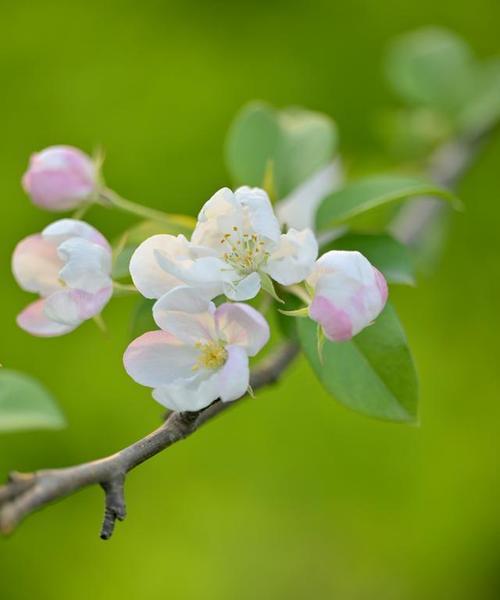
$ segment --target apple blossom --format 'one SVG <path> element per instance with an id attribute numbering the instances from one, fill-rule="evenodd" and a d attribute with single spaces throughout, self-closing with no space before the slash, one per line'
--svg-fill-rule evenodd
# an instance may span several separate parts
<path id="1" fill-rule="evenodd" d="M 201 289 L 210 299 L 222 293 L 233 300 L 245 300 L 255 297 L 260 290 L 263 278 L 269 277 L 283 285 L 290 285 L 304 280 L 310 273 L 317 255 L 317 242 L 311 230 L 307 229 L 300 231 L 291 229 L 283 235 L 266 192 L 258 188 L 241 187 L 234 192 L 227 188 L 222 188 L 202 207 L 190 242 L 181 236 L 176 237 L 168 235 L 154 236 L 139 246 L 132 258 L 130 265 L 130 272 L 136 286 L 145 296 L 156 298 L 177 285 L 184 284 Z"/>
<path id="2" fill-rule="evenodd" d="M 342 341 L 350 339 L 370 324 L 381 312 L 386 302 L 388 294 L 387 284 L 382 274 L 358 251 L 330 251 L 321 256 L 317 261 L 312 274 L 307 278 L 307 282 L 314 291 L 312 303 L 309 307 L 309 316 L 321 325 L 326 337 L 332 341 Z"/>
<path id="3" fill-rule="evenodd" d="M 79 149 L 69 146 L 51 146 L 31 156 L 29 167 L 23 177 L 22 182 L 24 189 L 30 196 L 34 204 L 51 211 L 64 211 L 74 209 L 90 198 L 96 187 L 98 175 L 96 166 L 92 159 Z"/>
<path id="4" fill-rule="evenodd" d="M 33 335 L 45 337 L 57 336 L 70 332 L 84 321 L 98 314 L 109 300 L 112 294 L 111 265 L 111 249 L 107 241 L 95 228 L 84 222 L 71 219 L 62 219 L 51 224 L 39 234 L 30 235 L 19 243 L 15 249 L 12 260 L 12 270 L 17 281 L 24 290 L 39 294 L 42 298 L 29 305 L 18 315 L 17 320 L 20 327 Z"/>
<path id="5" fill-rule="evenodd" d="M 218 398 L 225 402 L 233 401 L 245 394 L 249 385 L 249 371 L 248 358 L 257 354 L 267 342 L 270 334 L 267 322 L 260 313 L 248 305 L 236 303 L 225 303 L 216 308 L 212 302 L 202 297 L 197 291 L 187 286 L 180 286 L 167 293 L 154 304 L 153 315 L 160 330 L 148 332 L 132 342 L 124 354 L 124 366 L 129 375 L 138 383 L 153 388 L 153 398 L 169 409 L 180 411 L 195 411 L 204 408 Z"/>

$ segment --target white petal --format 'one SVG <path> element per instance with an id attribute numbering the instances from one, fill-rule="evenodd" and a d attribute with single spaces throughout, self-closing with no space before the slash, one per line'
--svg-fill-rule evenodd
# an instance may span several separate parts
<path id="1" fill-rule="evenodd" d="M 77 325 L 71 325 L 63 324 L 50 320 L 45 313 L 45 299 L 40 299 L 27 306 L 17 317 L 17 324 L 24 330 L 33 335 L 41 337 L 53 337 L 63 335 L 74 330 Z"/>
<path id="2" fill-rule="evenodd" d="M 229 298 L 235 301 L 244 301 L 255 297 L 258 293 L 261 287 L 260 275 L 256 272 L 253 272 L 245 277 L 232 283 L 228 282 L 224 283 L 223 292 Z"/>
<path id="3" fill-rule="evenodd" d="M 125 352 L 123 360 L 126 371 L 139 384 L 151 387 L 157 387 L 161 385 L 170 383 L 179 378 L 188 378 L 193 376 L 193 367 L 196 362 L 198 353 L 196 349 L 185 345 L 171 334 L 163 331 L 153 331 L 142 335 L 131 343 Z"/>
<path id="4" fill-rule="evenodd" d="M 227 346 L 228 357 L 225 364 L 218 372 L 218 395 L 223 403 L 233 401 L 241 397 L 247 392 L 249 384 L 249 371 L 248 356 L 244 348 L 237 346 Z"/>
<path id="5" fill-rule="evenodd" d="M 192 243 L 197 245 L 209 247 L 214 249 L 220 252 L 220 240 L 224 234 L 232 232 L 234 228 L 241 230 L 243 226 L 244 215 L 240 205 L 236 200 L 232 191 L 228 188 L 222 188 L 215 193 L 205 204 L 200 211 L 197 224 L 193 232 L 191 239 Z"/>
<path id="6" fill-rule="evenodd" d="M 28 237 L 19 242 L 14 251 L 12 259 L 12 268 L 14 276 L 21 288 L 27 291 L 36 293 L 45 296 L 63 287 L 59 279 L 59 272 L 62 266 L 62 262 L 57 253 L 56 246 L 43 238 L 40 234 L 35 234 Z"/>
<path id="7" fill-rule="evenodd" d="M 298 231 L 294 229 L 290 229 L 286 234 L 281 235 L 279 245 L 271 255 L 268 262 L 263 269 L 270 275 L 272 279 L 283 285 L 291 285 L 302 281 L 311 274 L 318 251 L 318 245 L 315 236 L 309 228 L 302 231 Z"/>
<path id="8" fill-rule="evenodd" d="M 215 338 L 216 331 L 214 315 L 215 309 L 213 303 L 203 298 L 197 289 L 184 286 L 176 288 L 163 296 L 156 302 L 153 308 L 153 316 L 158 326 L 186 343 L 193 345 L 198 342 L 204 343 Z"/>
<path id="9" fill-rule="evenodd" d="M 61 219 L 52 223 L 42 231 L 42 236 L 57 246 L 66 240 L 76 237 L 85 239 L 101 246 L 111 253 L 111 248 L 105 237 L 96 229 L 87 223 L 83 221 L 72 219 Z"/>
<path id="10" fill-rule="evenodd" d="M 234 276 L 232 273 L 233 269 L 220 259 L 212 256 L 193 259 L 181 260 L 175 260 L 161 251 L 155 253 L 159 265 L 167 272 L 183 283 L 193 286 L 208 288 L 206 290 L 214 290 L 216 295 L 220 294 L 221 282 L 231 280 Z"/>
<path id="11" fill-rule="evenodd" d="M 321 169 L 315 173 L 276 205 L 276 211 L 280 223 L 285 225 L 289 228 L 303 229 L 306 228 L 315 229 L 315 216 L 320 203 L 327 195 L 340 188 L 343 182 L 343 172 L 341 163 L 338 158 L 332 163 Z"/>
<path id="12" fill-rule="evenodd" d="M 198 411 L 208 406 L 219 397 L 219 392 L 220 386 L 218 372 L 209 371 L 198 374 L 188 379 L 178 380 L 170 384 L 162 385 L 153 390 L 153 398 L 158 402 L 169 409 L 181 412 L 190 411 Z"/>
<path id="13" fill-rule="evenodd" d="M 270 334 L 269 326 L 262 314 L 247 304 L 231 303 L 225 303 L 216 308 L 215 317 L 219 334 L 217 335 L 230 345 L 242 347 L 249 356 L 255 356 L 269 340 Z"/>
<path id="14" fill-rule="evenodd" d="M 261 237 L 273 242 L 278 242 L 280 235 L 280 227 L 267 193 L 263 189 L 244 186 L 239 188 L 235 192 L 235 198 L 246 211 L 247 217 L 250 223 L 250 230 Z"/>
<path id="15" fill-rule="evenodd" d="M 56 292 L 47 297 L 45 301 L 45 312 L 48 318 L 56 322 L 67 325 L 77 326 L 83 321 L 91 318 L 100 313 L 112 296 L 112 286 L 109 285 L 95 293 L 91 293 L 80 290 L 72 289 L 67 288 Z"/>
<path id="16" fill-rule="evenodd" d="M 102 289 L 111 285 L 110 273 L 111 271 L 111 252 L 100 245 L 82 238 L 69 238 L 58 246 L 58 254 L 63 261 L 64 265 L 60 272 L 60 278 L 71 288 L 85 291 L 91 294 L 95 293 Z"/>

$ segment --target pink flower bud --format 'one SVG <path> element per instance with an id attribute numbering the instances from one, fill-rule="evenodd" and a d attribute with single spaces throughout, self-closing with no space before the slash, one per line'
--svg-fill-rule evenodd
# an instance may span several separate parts
<path id="1" fill-rule="evenodd" d="M 97 178 L 96 166 L 90 157 L 80 150 L 69 146 L 51 146 L 31 156 L 29 167 L 23 177 L 22 182 L 23 187 L 30 196 L 34 204 L 51 211 L 64 211 L 74 209 L 89 198 L 95 189 Z"/>
<path id="2" fill-rule="evenodd" d="M 348 340 L 372 323 L 384 308 L 388 294 L 387 284 L 382 274 L 361 254 L 355 251 L 329 251 L 318 259 L 313 272 L 307 281 L 314 290 L 313 300 L 309 308 L 310 317 L 322 326 L 326 337 L 332 341 L 343 341 Z"/>

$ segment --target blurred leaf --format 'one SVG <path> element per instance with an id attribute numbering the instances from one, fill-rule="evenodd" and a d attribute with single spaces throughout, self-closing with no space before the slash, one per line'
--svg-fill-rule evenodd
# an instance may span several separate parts
<path id="1" fill-rule="evenodd" d="M 340 190 L 333 193 L 323 200 L 316 216 L 316 224 L 318 229 L 324 229 L 330 226 L 339 224 L 363 213 L 381 206 L 416 196 L 433 196 L 453 201 L 458 205 L 458 200 L 452 192 L 434 184 L 420 179 L 395 175 L 383 175 L 363 179 L 349 184 Z"/>
<path id="2" fill-rule="evenodd" d="M 386 59 L 386 72 L 389 80 L 395 91 L 410 103 L 436 107 L 447 112 L 454 112 L 464 104 L 473 85 L 474 71 L 474 59 L 467 43 L 449 30 L 431 27 L 415 31 L 397 38 L 390 47 Z"/>
<path id="3" fill-rule="evenodd" d="M 238 185 L 263 186 L 266 176 L 272 168 L 273 178 L 273 186 L 279 199 L 283 198 L 300 184 L 333 159 L 337 143 L 337 131 L 334 123 L 327 115 L 298 108 L 289 108 L 279 111 L 264 103 L 252 103 L 242 109 L 235 119 L 229 131 L 226 142 L 226 162 L 230 173 Z"/>
<path id="4" fill-rule="evenodd" d="M 417 375 L 402 327 L 393 308 L 388 304 L 374 324 L 363 331 L 350 341 L 334 343 L 327 340 L 323 348 L 323 363 L 319 360 L 317 348 L 316 323 L 309 319 L 296 319 L 301 345 L 314 371 L 325 388 L 341 403 L 358 412 L 381 419 L 402 422 L 415 422 L 417 413 L 418 391 Z"/>
<path id="5" fill-rule="evenodd" d="M 65 421 L 52 396 L 40 382 L 28 375 L 10 370 L 0 369 L 0 431 L 17 431 L 33 429 L 56 429 L 61 428 L 65 425 Z"/>
<path id="6" fill-rule="evenodd" d="M 389 283 L 415 285 L 415 269 L 410 251 L 406 246 L 388 234 L 349 234 L 349 233 L 333 241 L 327 248 L 323 248 L 322 251 L 327 251 L 332 249 L 339 250 L 357 250 L 367 257 L 369 261 L 381 271 Z"/>
<path id="7" fill-rule="evenodd" d="M 498 119 L 500 115 L 500 59 L 495 59 L 482 64 L 478 65 L 474 85 L 471 90 L 470 98 L 459 116 L 460 125 L 464 131 L 473 131 L 482 130 L 494 124 Z"/>
<path id="8" fill-rule="evenodd" d="M 152 310 L 155 300 L 145 298 L 141 298 L 137 304 L 131 320 L 130 335 L 132 340 L 149 331 L 157 330 L 158 328 L 153 318 Z"/>
<path id="9" fill-rule="evenodd" d="M 190 236 L 192 231 L 184 222 L 182 224 L 175 221 L 169 224 L 162 222 L 146 220 L 137 224 L 126 230 L 115 244 L 112 276 L 116 279 L 120 279 L 129 276 L 129 264 L 131 256 L 137 247 L 145 240 L 153 235 L 162 234 L 170 234 L 175 235 L 182 234 Z M 185 216 L 179 215 L 180 218 Z"/>

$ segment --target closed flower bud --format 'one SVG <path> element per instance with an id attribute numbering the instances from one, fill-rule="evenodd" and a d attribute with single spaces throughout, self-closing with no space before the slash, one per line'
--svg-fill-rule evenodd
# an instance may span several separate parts
<path id="1" fill-rule="evenodd" d="M 332 341 L 342 341 L 349 340 L 374 321 L 384 308 L 388 294 L 387 284 L 382 274 L 361 254 L 355 251 L 330 251 L 319 258 L 312 273 L 307 281 L 314 291 L 312 303 L 309 308 L 309 316 L 321 325 L 327 338 Z"/>
<path id="2" fill-rule="evenodd" d="M 31 198 L 34 204 L 51 211 L 65 211 L 74 209 L 90 198 L 95 189 L 98 175 L 96 165 L 90 157 L 79 149 L 68 146 L 51 146 L 31 156 L 29 167 L 22 179 L 22 185 Z"/>

